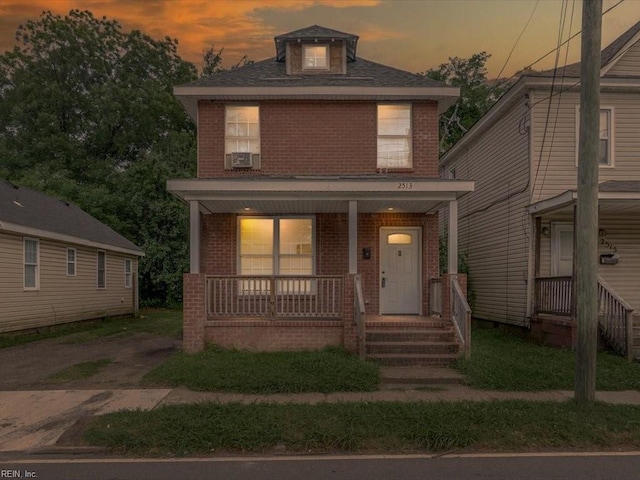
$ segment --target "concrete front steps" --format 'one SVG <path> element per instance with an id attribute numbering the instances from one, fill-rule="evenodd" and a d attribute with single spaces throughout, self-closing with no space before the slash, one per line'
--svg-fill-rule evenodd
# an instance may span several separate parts
<path id="1" fill-rule="evenodd" d="M 365 346 L 366 358 L 373 360 L 382 365 L 395 366 L 448 366 L 458 358 L 460 350 L 452 323 L 439 318 L 423 317 L 408 320 L 396 317 L 395 319 L 378 319 L 365 322 Z"/>
<path id="2" fill-rule="evenodd" d="M 380 389 L 385 390 L 430 389 L 440 389 L 454 385 L 461 385 L 467 377 L 451 368 L 444 367 L 422 366 L 403 367 L 389 366 L 382 366 L 380 369 Z"/>

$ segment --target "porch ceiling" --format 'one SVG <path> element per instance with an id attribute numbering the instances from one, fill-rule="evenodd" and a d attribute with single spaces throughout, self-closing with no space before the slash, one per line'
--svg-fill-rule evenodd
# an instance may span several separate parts
<path id="1" fill-rule="evenodd" d="M 364 213 L 414 212 L 423 213 L 434 213 L 445 203 L 456 199 L 462 194 L 473 190 L 473 182 L 430 179 L 400 178 L 355 178 L 333 177 L 312 178 L 306 177 L 271 178 L 260 177 L 249 179 L 205 179 L 169 180 L 167 186 L 168 190 L 185 202 L 198 200 L 202 210 L 211 213 L 234 213 L 245 214 L 276 213 L 281 214 L 348 213 L 350 200 L 358 200 L 358 211 Z"/>

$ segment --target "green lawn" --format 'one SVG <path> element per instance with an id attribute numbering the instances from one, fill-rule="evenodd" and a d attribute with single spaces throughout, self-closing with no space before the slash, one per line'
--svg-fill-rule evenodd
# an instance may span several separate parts
<path id="1" fill-rule="evenodd" d="M 467 383 L 474 388 L 493 390 L 514 391 L 537 391 L 559 389 L 570 390 L 574 388 L 575 353 L 569 350 L 537 345 L 517 336 L 506 333 L 499 329 L 473 328 L 471 336 L 471 356 L 470 360 L 460 359 L 457 364 L 458 371 L 467 375 Z M 597 390 L 640 390 L 640 364 L 636 362 L 630 363 L 623 358 L 610 353 L 600 352 L 597 357 Z"/>
<path id="2" fill-rule="evenodd" d="M 339 348 L 328 348 L 322 351 L 290 352 L 254 352 L 226 350 L 211 346 L 204 351 L 196 354 L 178 353 L 162 365 L 149 372 L 143 379 L 143 383 L 147 385 L 176 387 L 181 386 L 200 391 L 219 391 L 245 393 L 282 393 L 356 391 L 372 391 L 378 388 L 378 366 L 372 363 L 363 361 Z"/>
<path id="3" fill-rule="evenodd" d="M 148 411 L 122 411 L 95 418 L 85 432 L 85 440 L 92 445 L 105 446 L 117 453 L 147 456 L 181 456 L 231 452 L 254 453 L 286 450 L 296 452 L 374 451 L 379 452 L 439 451 L 455 449 L 502 451 L 519 451 L 549 449 L 636 449 L 640 447 L 640 407 L 601 404 L 583 405 L 572 402 L 497 401 L 493 402 L 383 403 L 324 403 L 315 405 L 297 404 L 278 405 L 272 404 L 219 404 L 171 405 Z"/>
<path id="4" fill-rule="evenodd" d="M 113 318 L 64 324 L 40 328 L 37 332 L 19 333 L 8 333 L 0 334 L 0 348 L 6 348 L 51 338 L 65 337 L 62 342 L 69 343 L 79 343 L 100 337 L 116 335 L 125 335 L 142 332 L 175 337 L 180 337 L 182 333 L 182 310 L 149 309 L 141 311 L 139 318 L 129 317 Z"/>

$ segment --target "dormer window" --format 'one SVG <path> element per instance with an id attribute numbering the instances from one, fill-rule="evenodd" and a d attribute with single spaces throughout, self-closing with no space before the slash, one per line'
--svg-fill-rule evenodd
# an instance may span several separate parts
<path id="1" fill-rule="evenodd" d="M 328 55 L 329 50 L 328 45 L 303 45 L 303 63 L 302 70 L 326 70 L 329 68 Z"/>

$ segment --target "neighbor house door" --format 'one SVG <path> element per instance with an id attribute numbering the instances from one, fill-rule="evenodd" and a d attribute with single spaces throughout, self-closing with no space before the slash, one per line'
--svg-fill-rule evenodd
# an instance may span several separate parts
<path id="1" fill-rule="evenodd" d="M 552 276 L 572 276 L 573 272 L 573 225 L 570 223 L 551 223 L 551 272 Z"/>
<path id="2" fill-rule="evenodd" d="M 419 227 L 382 227 L 380 231 L 380 273 L 379 277 L 380 295 L 380 314 L 412 314 L 416 315 L 421 313 L 421 231 Z"/>

